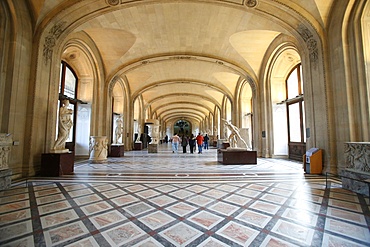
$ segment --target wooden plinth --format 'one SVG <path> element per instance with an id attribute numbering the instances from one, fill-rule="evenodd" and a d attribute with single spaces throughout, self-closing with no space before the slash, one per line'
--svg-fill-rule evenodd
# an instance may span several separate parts
<path id="1" fill-rule="evenodd" d="M 231 148 L 227 149 L 218 149 L 218 162 L 222 163 L 223 164 L 257 164 L 257 151 L 251 151 L 240 149 L 234 149 Z"/>
<path id="2" fill-rule="evenodd" d="M 142 150 L 143 148 L 143 146 L 141 142 L 135 142 L 134 145 L 134 150 Z"/>
<path id="3" fill-rule="evenodd" d="M 74 170 L 74 156 L 72 152 L 67 152 L 69 153 L 48 153 L 42 154 L 41 167 L 41 176 L 54 177 L 58 177 L 64 175 L 72 174 Z"/>
<path id="4" fill-rule="evenodd" d="M 110 155 L 108 156 L 115 157 L 123 157 L 124 155 L 124 145 L 111 145 Z"/>

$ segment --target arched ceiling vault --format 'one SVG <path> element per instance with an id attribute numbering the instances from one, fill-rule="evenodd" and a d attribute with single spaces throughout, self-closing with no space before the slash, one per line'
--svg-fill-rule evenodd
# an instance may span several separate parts
<path id="1" fill-rule="evenodd" d="M 303 21 L 305 26 L 311 27 L 319 33 L 327 26 L 334 0 L 253 0 L 227 1 L 203 0 L 161 1 L 143 0 L 139 1 L 93 0 L 70 1 L 66 0 L 51 1 L 41 0 L 27 0 L 38 24 L 35 28 L 35 36 L 49 24 L 65 23 L 63 39 L 88 40 L 88 44 L 92 46 L 95 59 L 99 59 L 99 69 L 104 71 L 106 85 L 116 78 L 122 78 L 125 82 L 132 101 L 139 97 L 142 101 L 145 109 L 151 110 L 153 114 L 159 116 L 166 121 L 172 121 L 181 111 L 181 117 L 203 122 L 212 110 L 220 107 L 226 96 L 232 105 L 240 81 L 246 80 L 254 84 L 253 88 L 258 88 L 263 70 L 262 66 L 266 53 L 277 38 L 286 37 L 296 40 L 301 40 L 296 29 Z M 81 66 L 92 66 L 86 62 L 74 60 L 74 66 L 78 69 L 77 73 L 89 77 L 90 68 L 81 68 Z M 73 49 L 69 47 L 68 54 L 73 53 Z M 178 110 L 173 109 L 168 105 L 177 106 Z"/>

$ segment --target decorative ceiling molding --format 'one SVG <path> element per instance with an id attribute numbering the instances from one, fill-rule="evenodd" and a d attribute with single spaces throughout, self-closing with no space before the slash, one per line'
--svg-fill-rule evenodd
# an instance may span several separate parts
<path id="1" fill-rule="evenodd" d="M 65 20 L 54 25 L 50 30 L 45 38 L 45 40 L 43 50 L 43 56 L 45 60 L 45 64 L 47 64 L 48 61 L 51 60 L 54 46 L 56 45 L 56 41 L 60 36 L 65 29 L 66 23 L 67 23 Z"/>

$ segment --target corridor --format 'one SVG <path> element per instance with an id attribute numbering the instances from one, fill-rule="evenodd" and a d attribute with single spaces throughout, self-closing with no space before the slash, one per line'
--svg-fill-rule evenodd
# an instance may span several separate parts
<path id="1" fill-rule="evenodd" d="M 288 160 L 259 158 L 256 165 L 223 165 L 217 162 L 217 150 L 212 148 L 200 154 L 180 153 L 173 155 L 170 144 L 161 144 L 158 153 L 148 153 L 147 150 L 126 152 L 124 157 L 110 158 L 104 164 L 91 164 L 87 161 L 76 162 L 74 174 L 55 178 L 30 178 L 26 181 L 16 184 L 9 190 L 0 192 L 0 246 L 213 246 L 370 246 L 370 228 L 369 198 L 342 189 L 339 181 L 333 180 L 329 181 L 329 187 L 325 190 L 325 177 L 304 174 L 300 163 Z"/>

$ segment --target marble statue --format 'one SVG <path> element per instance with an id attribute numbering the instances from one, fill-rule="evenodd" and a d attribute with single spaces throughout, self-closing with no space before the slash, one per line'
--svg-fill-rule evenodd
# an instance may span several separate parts
<path id="1" fill-rule="evenodd" d="M 117 144 L 119 143 L 119 139 L 121 138 L 123 130 L 123 122 L 122 117 L 120 117 L 116 119 L 115 137 L 115 142 L 113 143 Z"/>
<path id="2" fill-rule="evenodd" d="M 248 147 L 247 143 L 245 141 L 241 136 L 239 132 L 239 129 L 235 126 L 231 124 L 232 123 L 224 119 L 223 120 L 225 125 L 231 132 L 231 133 L 228 138 L 230 145 L 230 147 L 235 148 L 237 147 L 237 142 L 238 138 L 243 144 L 244 142 L 245 147 Z"/>
<path id="3" fill-rule="evenodd" d="M 68 139 L 70 130 L 73 124 L 72 119 L 73 110 L 69 108 L 68 109 L 69 104 L 69 100 L 65 98 L 62 102 L 63 104 L 59 111 L 58 135 L 54 145 L 53 151 L 58 152 L 68 152 L 69 150 L 65 148 L 65 144 L 67 139 Z"/>
<path id="4" fill-rule="evenodd" d="M 141 124 L 138 125 L 138 131 L 137 129 L 138 134 L 137 138 L 135 142 L 137 143 L 141 143 Z"/>

